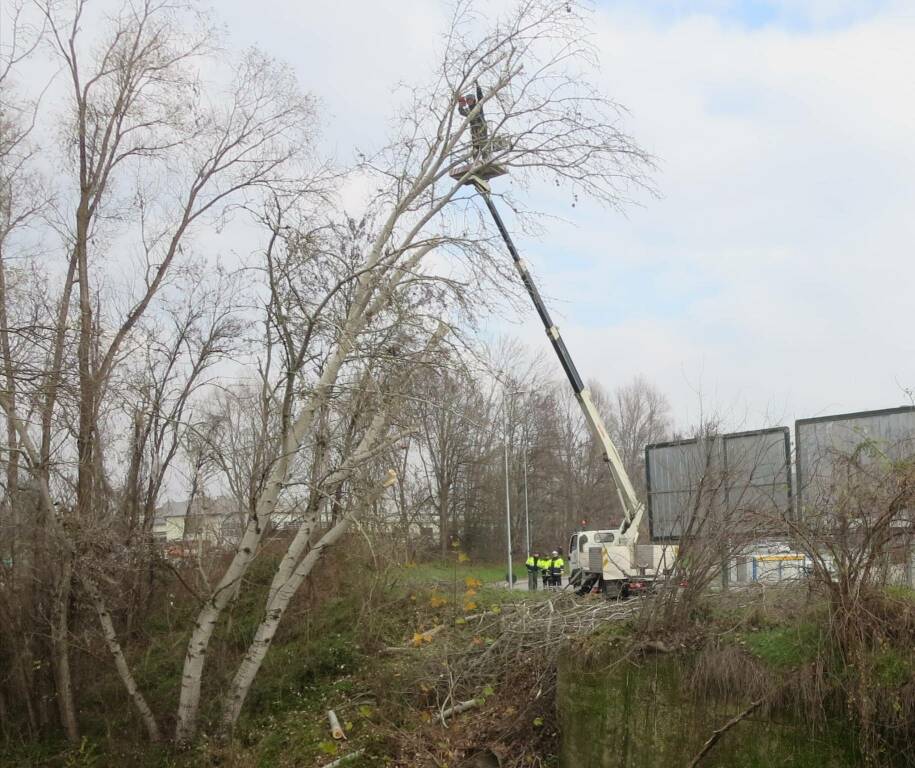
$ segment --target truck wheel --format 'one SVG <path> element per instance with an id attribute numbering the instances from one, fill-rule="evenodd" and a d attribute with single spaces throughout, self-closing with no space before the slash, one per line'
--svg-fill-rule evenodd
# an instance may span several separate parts
<path id="1" fill-rule="evenodd" d="M 597 582 L 599 577 L 595 576 L 585 578 L 580 572 L 579 576 L 580 586 L 576 589 L 575 594 L 579 596 L 583 596 L 591 592 L 592 589 Z"/>
<path id="2" fill-rule="evenodd" d="M 607 600 L 618 600 L 622 597 L 623 585 L 618 581 L 603 581 L 603 589 L 604 595 Z"/>

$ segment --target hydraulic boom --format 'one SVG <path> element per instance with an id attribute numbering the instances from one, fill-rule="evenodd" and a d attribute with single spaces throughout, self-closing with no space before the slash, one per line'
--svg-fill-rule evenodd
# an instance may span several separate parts
<path id="1" fill-rule="evenodd" d="M 600 445 L 614 481 L 623 511 L 624 519 L 615 533 L 616 545 L 636 544 L 638 529 L 644 510 L 636 495 L 621 459 L 566 347 L 557 327 L 553 322 L 524 261 L 520 256 L 504 223 L 492 199 L 488 180 L 504 174 L 506 170 L 493 160 L 493 156 L 502 146 L 498 138 L 490 135 L 483 110 L 485 100 L 483 90 L 476 82 L 474 91 L 458 96 L 456 103 L 460 115 L 466 119 L 471 139 L 470 165 L 452 170 L 452 176 L 464 184 L 473 185 L 482 197 L 513 259 L 515 266 L 544 326 L 548 337 L 559 359 L 593 435 Z"/>
<path id="2" fill-rule="evenodd" d="M 554 324 L 524 261 L 520 256 L 506 227 L 491 197 L 488 185 L 483 178 L 471 174 L 469 179 L 483 199 L 511 255 L 519 275 L 535 307 L 562 367 L 571 385 L 591 432 L 600 445 L 614 481 L 623 511 L 624 519 L 617 532 L 618 544 L 635 543 L 644 509 L 636 494 L 617 450 L 611 439 L 602 419 L 591 398 L 560 334 L 558 327 Z"/>

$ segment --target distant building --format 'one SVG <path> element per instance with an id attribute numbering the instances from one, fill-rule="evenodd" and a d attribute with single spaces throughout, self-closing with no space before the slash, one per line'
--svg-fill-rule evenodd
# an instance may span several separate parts
<path id="1" fill-rule="evenodd" d="M 241 535 L 248 510 L 234 498 L 225 496 L 211 498 L 198 496 L 188 510 L 188 501 L 167 501 L 158 508 L 154 519 L 153 536 L 161 542 L 195 541 L 218 545 L 231 545 L 236 543 Z M 301 522 L 301 516 L 292 512 L 276 511 L 272 517 L 270 527 L 277 530 L 288 530 L 297 528 Z"/>
<path id="2" fill-rule="evenodd" d="M 237 501 L 230 497 L 219 497 L 213 498 L 197 497 L 188 509 L 188 501 L 167 501 L 158 509 L 154 522 L 153 533 L 157 539 L 165 541 L 194 540 L 205 541 L 214 544 L 237 540 L 241 527 L 241 513 Z"/>

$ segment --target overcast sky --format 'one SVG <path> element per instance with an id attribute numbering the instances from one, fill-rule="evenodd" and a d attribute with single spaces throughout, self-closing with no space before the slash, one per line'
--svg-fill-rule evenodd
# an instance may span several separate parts
<path id="1" fill-rule="evenodd" d="M 734 427 L 752 428 L 810 416 L 904 404 L 906 387 L 915 387 L 912 287 L 915 283 L 915 0 L 901 3 L 860 0 L 640 0 L 607 2 L 597 2 L 593 38 L 601 53 L 603 85 L 608 94 L 631 110 L 625 126 L 658 160 L 658 199 L 646 195 L 623 215 L 532 192 L 532 206 L 565 217 L 537 239 L 519 238 L 583 375 L 613 388 L 641 372 L 669 396 L 678 425 L 696 422 L 701 397 L 707 410 L 723 412 Z M 383 141 L 398 82 L 422 81 L 445 23 L 448 5 L 431 0 L 346 0 L 334 3 L 294 0 L 220 0 L 214 5 L 236 46 L 255 43 L 295 66 L 305 88 L 317 94 L 323 105 L 326 146 L 343 162 Z M 532 310 L 514 324 L 494 323 L 547 355 L 548 344 Z"/>
<path id="2" fill-rule="evenodd" d="M 915 386 L 915 301 L 915 3 L 870 2 L 866 0 L 612 1 L 598 3 L 594 28 L 607 93 L 631 110 L 626 127 L 658 160 L 658 200 L 647 196 L 624 216 L 555 198 L 549 210 L 566 218 L 537 240 L 521 239 L 582 374 L 613 388 L 641 372 L 669 396 L 679 425 L 698 420 L 700 394 L 707 409 L 724 412 L 734 426 L 747 428 L 829 413 L 894 406 L 907 402 L 903 389 Z M 443 26 L 446 6 L 431 2 L 352 0 L 339 3 L 230 0 L 219 7 L 236 41 L 261 44 L 297 65 L 304 84 L 322 97 L 328 116 L 328 142 L 347 160 L 354 144 L 371 145 L 383 137 L 386 106 L 398 81 L 409 81 L 422 72 Z M 537 350 L 548 346 L 532 311 L 511 331 Z"/>

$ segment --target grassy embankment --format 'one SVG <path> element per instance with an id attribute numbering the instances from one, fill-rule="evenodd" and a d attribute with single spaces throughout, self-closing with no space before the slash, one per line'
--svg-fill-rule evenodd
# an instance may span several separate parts
<path id="1" fill-rule="evenodd" d="M 128 764 L 134 768 L 185 768 L 212 765 L 241 768 L 321 765 L 355 749 L 366 749 L 365 757 L 347 764 L 354 767 L 385 764 L 393 732 L 410 726 L 413 715 L 396 700 L 412 695 L 411 653 L 387 654 L 386 648 L 409 646 L 414 636 L 441 624 L 459 625 L 464 615 L 498 610 L 509 601 L 542 599 L 542 594 L 510 593 L 504 587 L 504 566 L 467 562 L 433 563 L 387 568 L 381 573 L 365 569 L 357 578 L 330 563 L 321 590 L 305 589 L 288 613 L 246 703 L 234 740 L 223 745 L 210 738 L 218 715 L 218 693 L 225 686 L 256 628 L 272 566 L 265 558 L 249 576 L 246 588 L 224 617 L 211 648 L 203 697 L 201 738 L 192 750 L 183 753 L 144 743 L 144 733 L 100 644 L 76 645 L 74 666 L 80 692 L 79 705 L 83 741 L 76 749 L 55 738 L 29 744 L 10 738 L 0 745 L 0 765 L 93 768 Z M 126 648 L 138 680 L 165 733 L 173 727 L 183 656 L 195 607 L 192 600 L 181 597 L 178 584 L 164 583 L 157 588 L 158 598 L 139 635 Z M 336 744 L 330 737 L 325 711 L 333 707 L 347 729 L 348 741 Z M 516 566 L 517 579 L 525 578 L 523 566 Z"/>

